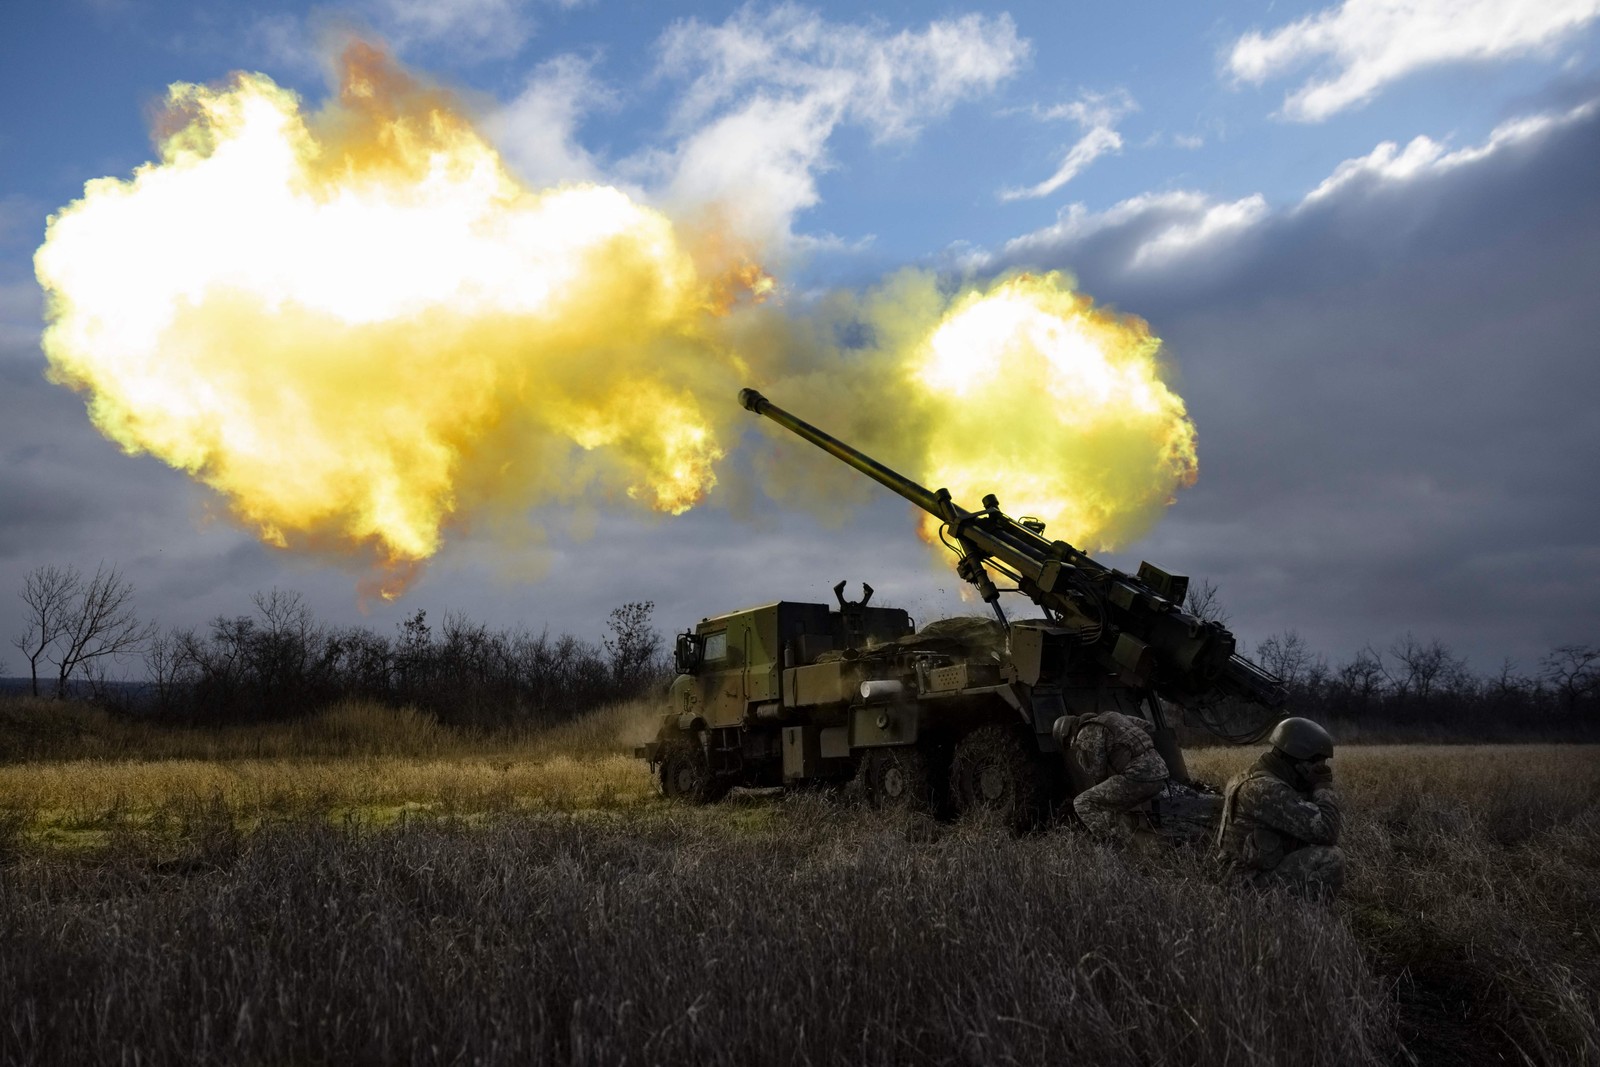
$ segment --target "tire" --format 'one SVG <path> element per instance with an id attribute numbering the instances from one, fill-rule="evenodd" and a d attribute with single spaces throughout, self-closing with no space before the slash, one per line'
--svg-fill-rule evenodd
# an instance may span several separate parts
<path id="1" fill-rule="evenodd" d="M 878 808 L 888 810 L 904 810 L 937 815 L 942 807 L 942 783 L 931 754 L 925 748 L 897 746 L 870 750 L 863 756 L 860 772 L 868 802 Z"/>
<path id="2" fill-rule="evenodd" d="M 1046 770 L 1037 754 L 1028 748 L 1026 740 L 1018 729 L 1002 725 L 990 725 L 976 728 L 956 745 L 950 777 L 952 795 L 958 815 L 981 812 L 990 813 L 1012 829 L 1023 830 L 1039 826 L 1044 820 L 1049 808 L 1050 784 Z"/>
<path id="3" fill-rule="evenodd" d="M 711 773 L 703 746 L 692 736 L 679 736 L 664 742 L 657 772 L 662 794 L 667 798 L 701 804 L 713 802 L 726 793 L 728 787 Z"/>

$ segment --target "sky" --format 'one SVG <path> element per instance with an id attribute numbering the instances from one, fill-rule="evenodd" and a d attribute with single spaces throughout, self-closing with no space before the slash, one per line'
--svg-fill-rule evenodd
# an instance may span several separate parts
<path id="1" fill-rule="evenodd" d="M 394 603 L 362 593 L 361 568 L 325 553 L 276 549 L 232 517 L 219 493 L 149 454 L 128 455 L 90 422 L 83 395 L 46 379 L 45 304 L 33 261 L 48 220 L 103 176 L 126 180 L 158 154 L 151 134 L 170 83 L 220 84 L 235 71 L 261 72 L 314 107 L 331 94 L 332 57 L 354 37 L 382 45 L 416 75 L 449 88 L 518 178 L 533 190 L 585 182 L 614 187 L 676 220 L 713 205 L 775 280 L 781 313 L 799 322 L 847 294 L 872 294 L 909 267 L 951 292 L 1019 272 L 1065 271 L 1099 305 L 1146 320 L 1197 432 L 1199 474 L 1145 531 L 1101 557 L 1131 570 L 1141 559 L 1215 583 L 1243 648 L 1292 629 L 1332 662 L 1412 636 L 1440 640 L 1485 674 L 1509 658 L 1527 673 L 1552 646 L 1600 640 L 1600 0 L 1348 0 L 1344 3 L 806 5 L 416 0 L 228 5 L 128 0 L 9 0 L 0 13 L 0 250 L 0 635 L 20 632 L 22 577 L 41 564 L 116 565 L 135 586 L 141 612 L 169 627 L 247 612 L 256 590 L 295 589 L 329 622 L 389 630 L 418 609 L 597 638 L 612 606 L 651 599 L 661 630 L 681 629 L 703 616 L 776 599 L 830 601 L 837 580 L 864 581 L 921 620 L 965 609 L 953 570 L 921 544 L 905 504 L 840 476 L 819 499 L 793 500 L 764 478 L 772 437 L 734 416 L 719 488 L 682 515 L 652 514 L 610 494 L 546 493 L 495 519 L 447 524 L 442 544 Z M 829 428 L 804 375 L 756 381 L 774 401 Z M 23 665 L 0 645 L 0 674 Z"/>

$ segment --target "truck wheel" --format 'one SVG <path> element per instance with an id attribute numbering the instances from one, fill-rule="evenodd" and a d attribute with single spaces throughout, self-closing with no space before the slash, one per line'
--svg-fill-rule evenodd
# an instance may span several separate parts
<path id="1" fill-rule="evenodd" d="M 677 737 L 664 742 L 658 772 L 663 795 L 671 799 L 685 800 L 695 803 L 708 803 L 718 799 L 727 791 L 711 773 L 703 747 L 693 737 Z"/>
<path id="2" fill-rule="evenodd" d="M 873 806 L 883 809 L 904 810 L 935 814 L 940 807 L 938 781 L 933 761 L 926 750 L 914 747 L 890 747 L 870 750 L 863 758 L 861 772 L 867 797 Z"/>
<path id="3" fill-rule="evenodd" d="M 1032 828 L 1041 822 L 1047 810 L 1049 785 L 1042 763 L 1028 748 L 1017 730 L 1001 725 L 989 725 L 973 730 L 956 745 L 951 772 L 951 788 L 958 815 L 979 811 L 992 811 L 1006 824 L 1016 829 Z"/>

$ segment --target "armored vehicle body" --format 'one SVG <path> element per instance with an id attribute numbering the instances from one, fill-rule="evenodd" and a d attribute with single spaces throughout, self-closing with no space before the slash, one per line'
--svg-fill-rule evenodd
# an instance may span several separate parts
<path id="1" fill-rule="evenodd" d="M 1135 575 L 1105 567 L 1065 542 L 1044 539 L 1042 522 L 1005 516 L 992 494 L 978 513 L 957 507 L 946 490 L 929 491 L 775 406 L 750 389 L 741 401 L 940 518 L 945 542 L 959 555 L 958 574 L 975 586 L 996 617 L 941 620 L 918 630 L 904 610 L 870 606 L 871 586 L 859 603 L 845 600 L 843 581 L 834 589 L 837 605 L 781 602 L 710 618 L 678 637 L 667 711 L 656 739 L 636 752 L 654 766 L 665 794 L 700 801 L 715 800 L 735 786 L 774 786 L 856 779 L 873 802 L 939 812 L 990 809 L 1019 827 L 1034 824 L 1082 787 L 1071 761 L 1062 759 L 1051 729 L 1061 716 L 1115 711 L 1145 719 L 1176 783 L 1189 782 L 1175 730 L 1181 705 L 1207 721 L 1206 710 L 1224 701 L 1260 709 L 1253 735 L 1270 726 L 1284 700 L 1279 681 L 1236 653 L 1231 632 L 1183 611 L 1187 579 L 1144 563 Z M 1041 618 L 1007 620 L 989 569 L 1003 575 L 1043 613 Z M 1188 797 L 1173 793 L 1165 809 L 1174 820 L 1193 816 Z"/>

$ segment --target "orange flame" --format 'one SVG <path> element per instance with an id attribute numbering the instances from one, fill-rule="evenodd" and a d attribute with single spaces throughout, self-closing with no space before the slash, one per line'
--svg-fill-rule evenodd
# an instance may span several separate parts
<path id="1" fill-rule="evenodd" d="M 536 192 L 520 186 L 448 93 L 409 76 L 374 47 L 358 43 L 345 51 L 338 98 L 314 115 L 264 75 L 240 74 L 219 88 L 174 84 L 160 130 L 160 162 L 141 166 L 129 181 L 101 178 L 51 220 L 35 269 L 49 299 L 44 343 L 53 379 L 84 393 L 94 425 L 130 453 L 151 453 L 221 492 L 236 517 L 278 547 L 363 554 L 382 568 L 379 591 L 395 596 L 440 545 L 445 525 L 484 508 L 507 508 L 600 493 L 677 514 L 713 487 L 722 450 L 715 420 L 698 397 L 732 395 L 741 365 L 711 333 L 709 314 L 747 291 L 759 298 L 771 281 L 750 261 L 698 264 L 670 220 L 612 188 L 583 184 Z"/>
<path id="2" fill-rule="evenodd" d="M 1197 477 L 1196 434 L 1181 398 L 1165 384 L 1159 358 L 1160 343 L 1143 320 L 1099 309 L 1058 273 L 1019 275 L 959 296 L 922 343 L 911 350 L 902 366 L 931 428 L 922 458 L 923 469 L 965 507 L 976 508 L 985 494 L 995 493 L 1008 513 L 1045 519 L 1051 534 L 1090 552 L 1115 548 L 1146 532 L 1180 487 L 1192 485 Z M 939 523 L 928 516 L 923 535 L 936 541 Z"/>

